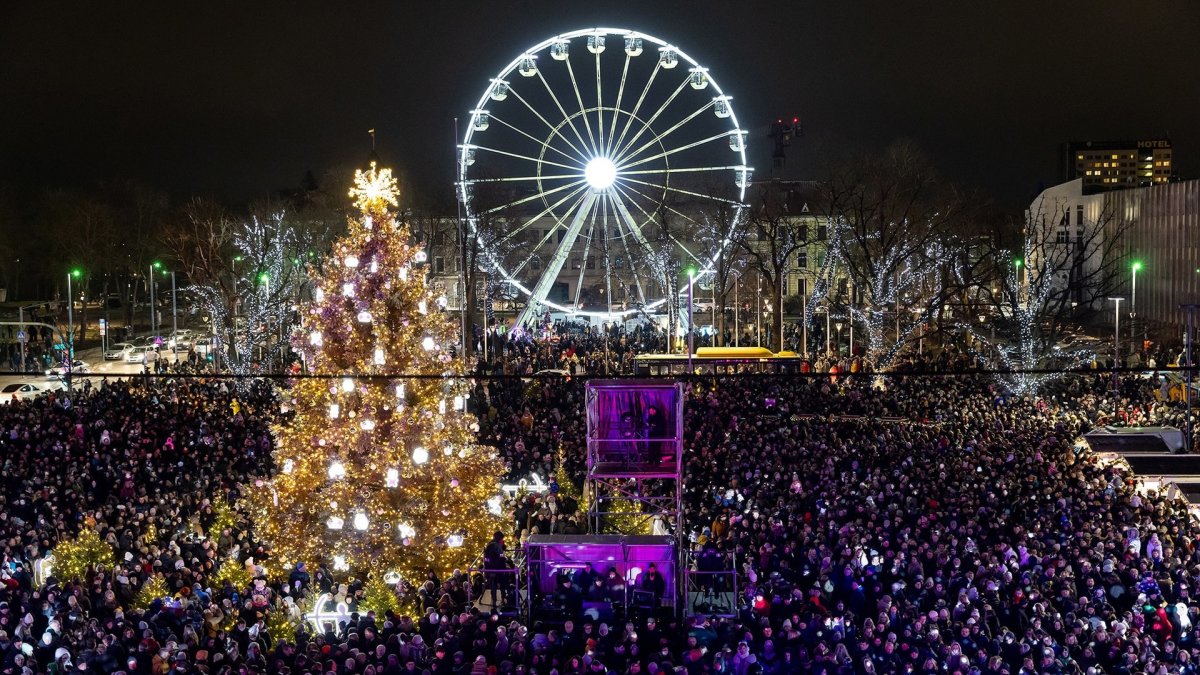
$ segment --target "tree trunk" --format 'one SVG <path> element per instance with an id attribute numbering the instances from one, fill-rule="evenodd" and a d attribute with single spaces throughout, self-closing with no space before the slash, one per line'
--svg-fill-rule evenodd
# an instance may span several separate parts
<path id="1" fill-rule="evenodd" d="M 466 345 L 466 356 L 474 355 L 476 349 L 475 345 L 474 328 L 476 320 L 476 309 L 478 298 L 474 276 L 472 273 L 464 273 L 463 278 L 466 286 L 463 294 L 467 317 L 466 328 L 467 333 L 464 337 L 464 342 Z"/>
<path id="2" fill-rule="evenodd" d="M 122 294 L 126 297 L 125 304 L 126 325 L 129 327 L 129 333 L 132 334 L 132 329 L 134 324 L 136 300 L 138 291 L 138 285 L 132 282 L 132 277 L 127 286 L 131 291 L 126 294 Z"/>
<path id="3" fill-rule="evenodd" d="M 84 275 L 81 280 L 81 287 L 80 291 L 81 303 L 80 313 L 79 334 L 76 343 L 82 343 L 86 336 L 87 321 L 88 317 L 87 306 L 87 292 L 88 282 L 90 278 L 88 275 Z M 73 303 L 73 298 L 68 300 Z"/>
<path id="4" fill-rule="evenodd" d="M 111 324 L 109 308 L 109 291 L 111 280 L 111 274 L 106 274 L 102 288 L 102 305 L 101 309 L 106 325 L 106 332 L 111 329 Z"/>
<path id="5" fill-rule="evenodd" d="M 782 275 L 777 275 L 775 282 L 771 284 L 771 288 L 770 299 L 772 303 L 772 322 L 773 338 L 772 343 L 767 346 L 775 351 L 783 351 L 783 332 L 782 289 Z"/>
<path id="6" fill-rule="evenodd" d="M 723 292 L 719 294 L 717 298 L 718 303 L 718 319 L 719 325 L 714 327 L 719 337 L 719 346 L 732 346 L 733 342 L 725 338 L 726 330 L 730 324 L 730 319 L 727 315 L 729 310 L 730 288 L 728 284 L 722 284 Z M 714 345 L 718 344 L 715 340 Z"/>

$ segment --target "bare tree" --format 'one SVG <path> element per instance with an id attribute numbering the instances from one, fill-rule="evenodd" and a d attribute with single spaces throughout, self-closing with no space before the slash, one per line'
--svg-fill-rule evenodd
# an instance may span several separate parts
<path id="1" fill-rule="evenodd" d="M 113 263 L 117 230 L 113 210 L 104 202 L 90 197 L 62 191 L 54 191 L 47 196 L 48 214 L 55 249 L 59 252 L 68 267 L 59 274 L 68 274 L 78 271 L 79 275 L 71 287 L 75 298 L 67 298 L 67 302 L 73 302 L 77 298 L 83 298 L 78 323 L 78 341 L 85 340 L 88 321 L 88 309 L 89 289 L 95 277 L 104 278 L 109 272 Z"/>
<path id="2" fill-rule="evenodd" d="M 463 296 L 468 315 L 468 326 L 486 326 L 491 317 L 477 318 L 481 309 L 486 313 L 495 299 L 516 300 L 518 290 L 502 282 L 499 270 L 504 269 L 509 276 L 531 289 L 547 263 L 537 252 L 558 227 L 547 228 L 544 235 L 540 225 L 545 213 L 540 202 L 532 203 L 523 201 L 511 185 L 500 183 L 486 183 L 472 186 L 474 211 L 470 222 L 445 221 L 454 228 L 446 237 L 460 247 L 456 252 L 462 262 L 464 283 Z M 473 341 L 468 339 L 468 350 L 474 349 Z"/>
<path id="3" fill-rule="evenodd" d="M 1116 202 L 1102 197 L 1091 199 L 1091 208 L 1072 208 L 1072 200 L 1038 200 L 1027 214 L 1018 251 L 995 249 L 990 257 L 998 262 L 996 283 L 981 285 L 976 291 L 990 306 L 994 322 L 1000 326 L 1000 338 L 994 338 L 966 322 L 962 327 L 974 338 L 976 355 L 1008 371 L 997 376 L 1015 394 L 1033 394 L 1062 373 L 1029 372 L 1049 368 L 1074 369 L 1095 358 L 1093 348 L 1064 343 L 1060 340 L 1079 309 L 1099 305 L 1120 286 L 1123 269 L 1122 239 L 1131 222 L 1117 217 Z"/>
<path id="4" fill-rule="evenodd" d="M 209 318 L 213 335 L 228 349 L 234 342 L 232 317 L 236 315 L 239 296 L 237 285 L 237 251 L 234 241 L 239 224 L 225 208 L 215 202 L 194 198 L 182 210 L 181 223 L 167 230 L 163 241 L 168 253 L 190 282 L 186 290 L 201 304 Z M 225 359 L 236 356 L 231 351 Z"/>
<path id="5" fill-rule="evenodd" d="M 749 265 L 754 268 L 769 288 L 771 307 L 781 308 L 786 276 L 798 253 L 806 248 L 814 240 L 809 216 L 802 213 L 803 196 L 794 184 L 771 182 L 753 186 L 749 202 L 745 224 L 737 242 Z M 783 351 L 783 313 L 779 310 L 772 312 L 772 331 L 777 349 Z"/>
<path id="6" fill-rule="evenodd" d="M 837 222 L 838 241 L 831 245 L 851 282 L 841 299 L 849 316 L 862 323 L 867 333 L 867 355 L 877 369 L 888 369 L 919 326 L 926 324 L 942 304 L 946 270 L 956 256 L 958 227 L 970 219 L 974 204 L 972 198 L 941 179 L 923 154 L 911 144 L 900 142 L 888 148 L 882 155 L 858 157 L 835 170 L 830 181 L 824 184 L 831 219 Z"/>
<path id="7" fill-rule="evenodd" d="M 748 264 L 745 248 L 749 220 L 745 206 L 735 201 L 733 192 L 728 183 L 704 185 L 703 193 L 714 198 L 697 201 L 698 220 L 693 228 L 693 241 L 704 262 L 711 270 L 707 281 L 712 284 L 715 303 L 714 344 L 718 344 L 726 330 L 726 313 L 730 303 L 730 296 Z"/>

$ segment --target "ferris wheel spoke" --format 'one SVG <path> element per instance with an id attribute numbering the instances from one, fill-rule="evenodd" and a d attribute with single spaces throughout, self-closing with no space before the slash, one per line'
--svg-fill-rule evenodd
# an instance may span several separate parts
<path id="1" fill-rule="evenodd" d="M 622 130 L 620 135 L 614 144 L 609 146 L 608 153 L 611 154 L 614 147 L 621 146 L 633 122 L 637 117 L 639 111 L 661 68 L 661 61 L 655 65 L 634 107 L 628 114 L 628 118 Z"/>
<path id="2" fill-rule="evenodd" d="M 600 239 L 603 255 L 603 263 L 605 282 L 605 293 L 608 313 L 612 315 L 612 272 L 609 241 L 608 235 L 609 229 L 609 212 L 608 210 L 609 200 L 606 194 L 605 198 L 601 203 L 601 208 L 602 214 L 601 219 L 604 229 L 603 235 Z"/>
<path id="3" fill-rule="evenodd" d="M 495 207 L 480 212 L 480 215 L 485 215 L 500 212 L 521 204 L 536 200 L 555 193 L 575 187 L 579 186 L 586 182 L 583 180 L 578 180 L 529 196 Z"/>
<path id="4" fill-rule="evenodd" d="M 520 176 L 510 177 L 467 179 L 464 183 L 470 185 L 495 183 L 518 182 L 540 181 L 547 180 L 577 180 L 583 178 L 582 172 L 580 173 L 572 174 Z"/>
<path id="5" fill-rule="evenodd" d="M 619 121 L 617 115 L 621 108 L 622 99 L 629 68 L 631 57 L 627 54 L 625 59 L 616 99 L 613 109 L 613 113 L 610 125 L 609 138 L 603 148 L 603 154 L 607 155 L 611 151 L 617 126 Z"/>
<path id="6" fill-rule="evenodd" d="M 641 185 L 699 198 L 710 201 L 716 201 L 739 207 L 743 206 L 742 202 L 725 198 L 700 193 L 680 188 L 677 188 L 662 184 L 630 178 L 623 178 L 624 180 Z"/>
<path id="7" fill-rule="evenodd" d="M 641 158 L 635 162 L 629 163 L 648 149 L 659 143 L 665 138 L 702 113 L 711 106 L 711 101 L 663 132 L 657 134 L 650 140 L 635 150 L 627 152 L 615 159 L 614 163 L 620 166 L 634 166 L 721 139 L 728 139 L 730 133 L 722 132 L 709 137 L 670 150 L 666 150 L 657 155 Z"/>
<path id="8" fill-rule="evenodd" d="M 653 199 L 640 191 L 628 186 L 624 188 L 618 188 L 639 210 L 649 218 L 652 218 L 645 210 L 637 200 L 629 197 L 625 192 L 626 188 L 649 202 L 654 203 Z M 681 242 L 674 234 L 668 233 L 669 238 L 695 261 L 702 266 L 706 264 Z M 701 227 L 700 223 L 683 213 L 665 204 L 660 204 L 662 208 L 678 216 L 691 223 L 697 227 Z"/>
<path id="9" fill-rule="evenodd" d="M 619 198 L 611 191 L 607 191 L 605 196 L 611 208 L 617 223 L 617 229 L 620 230 L 620 223 L 624 222 L 630 234 L 638 245 L 648 252 L 648 244 L 643 237 L 639 237 L 641 229 L 626 210 L 624 211 L 618 206 Z M 637 290 L 639 301 L 645 303 L 646 297 L 642 282 L 628 244 L 628 238 L 623 235 L 617 236 L 622 247 Z"/>
<path id="10" fill-rule="evenodd" d="M 585 241 L 582 260 L 581 258 L 579 272 L 577 279 L 576 291 L 574 301 L 574 308 L 578 311 L 581 294 L 589 256 L 591 251 L 591 246 L 594 236 L 596 226 L 597 216 L 600 209 L 592 208 L 591 217 Z M 600 202 L 601 207 L 604 202 Z"/>
<path id="11" fill-rule="evenodd" d="M 570 161 L 575 162 L 577 167 L 582 167 L 583 165 L 579 158 L 571 155 L 559 148 L 549 144 L 544 141 L 513 125 L 493 114 L 491 117 L 491 121 L 500 123 L 532 141 L 547 150 L 551 150 Z M 567 139 L 563 138 L 564 142 Z"/>
<path id="12" fill-rule="evenodd" d="M 729 165 L 725 166 L 697 167 L 668 168 L 662 169 L 643 169 L 628 171 L 622 170 L 617 173 L 618 180 L 627 176 L 632 175 L 667 174 L 719 171 L 742 169 L 746 167 L 739 165 Z"/>
<path id="13" fill-rule="evenodd" d="M 597 154 L 597 145 L 586 109 L 582 99 L 581 91 L 569 58 L 563 62 L 566 64 L 572 86 L 588 136 L 593 157 Z"/>
<path id="14" fill-rule="evenodd" d="M 669 97 L 662 103 L 652 116 L 643 123 L 643 127 L 636 132 L 625 144 L 617 150 L 616 155 L 621 156 L 649 129 L 650 129 L 656 120 L 679 95 L 688 85 L 688 80 L 686 77 Z"/>
<path id="15" fill-rule="evenodd" d="M 579 195 L 581 191 L 589 187 L 585 185 L 577 188 L 561 198 L 556 202 L 548 206 L 539 213 L 525 222 L 513 231 L 501 238 L 498 243 L 503 243 L 519 235 L 535 222 L 544 217 L 560 206 L 565 202 Z M 540 197 L 550 193 L 549 191 L 538 194 L 532 197 L 526 198 L 521 201 L 526 201 Z M 556 191 L 562 188 L 555 188 Z"/>
<path id="16" fill-rule="evenodd" d="M 516 321 L 518 326 L 526 325 L 539 306 L 545 302 L 548 292 L 555 282 L 578 236 L 586 217 L 595 205 L 597 198 L 597 192 L 587 189 L 563 238 L 559 243 L 549 264 L 544 270 L 532 292 L 529 302 Z"/>
<path id="17" fill-rule="evenodd" d="M 577 199 L 562 213 L 561 217 L 553 219 L 555 224 L 553 228 L 548 229 L 546 232 L 530 250 L 530 255 L 517 265 L 511 275 L 515 277 L 522 271 L 536 258 L 536 252 L 542 250 L 542 247 L 546 245 L 562 225 L 562 221 L 568 217 L 573 211 L 581 205 L 586 198 L 587 194 L 579 194 Z"/>
<path id="18" fill-rule="evenodd" d="M 578 165 L 573 166 L 552 161 L 529 156 L 480 145 L 471 146 L 476 149 L 532 162 L 536 164 L 543 164 L 563 168 L 569 170 L 580 170 L 583 168 Z"/>
<path id="19" fill-rule="evenodd" d="M 600 63 L 600 53 L 596 53 L 595 57 L 596 71 L 596 84 L 597 102 L 596 106 L 597 116 L 597 145 L 596 143 L 597 154 L 602 154 L 604 149 L 604 132 L 603 109 L 602 87 Z"/>
<path id="20" fill-rule="evenodd" d="M 549 128 L 553 135 L 557 136 L 583 160 L 588 156 L 561 132 L 561 125 L 557 126 L 553 124 L 531 105 L 514 89 L 510 89 L 510 93 L 525 105 L 527 109 L 531 112 Z M 552 96 L 559 110 L 563 114 L 564 119 L 578 138 L 581 146 L 586 146 L 586 142 L 575 128 L 573 124 L 551 89 L 542 77 L 539 70 L 538 76 Z"/>
<path id="21" fill-rule="evenodd" d="M 649 243 L 644 234 L 641 227 L 625 205 L 626 200 L 630 200 L 647 219 L 647 223 L 654 220 L 652 216 L 646 212 L 644 208 L 622 191 L 623 198 L 611 194 L 611 199 L 614 209 L 635 241 L 641 248 L 647 251 L 651 250 Z"/>

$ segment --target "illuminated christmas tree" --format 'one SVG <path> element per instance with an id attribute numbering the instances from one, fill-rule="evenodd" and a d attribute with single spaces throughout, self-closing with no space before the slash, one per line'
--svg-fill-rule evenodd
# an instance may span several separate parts
<path id="1" fill-rule="evenodd" d="M 331 564 L 334 569 L 379 577 L 392 572 L 416 581 L 430 568 L 442 574 L 454 568 L 466 568 L 490 540 L 501 520 L 488 511 L 488 500 L 498 495 L 504 468 L 491 450 L 475 443 L 476 421 L 466 410 L 465 364 L 451 353 L 457 342 L 456 324 L 441 309 L 446 303 L 425 280 L 423 250 L 410 242 L 410 231 L 394 214 L 398 191 L 390 169 L 358 171 L 350 194 L 361 214 L 350 221 L 348 235 L 335 243 L 319 274 L 314 273 L 315 298 L 292 342 L 313 377 L 299 379 L 291 390 L 294 420 L 276 430 L 276 476 L 253 487 L 247 500 L 258 536 L 273 546 L 277 562 L 288 568 L 298 562 Z"/>

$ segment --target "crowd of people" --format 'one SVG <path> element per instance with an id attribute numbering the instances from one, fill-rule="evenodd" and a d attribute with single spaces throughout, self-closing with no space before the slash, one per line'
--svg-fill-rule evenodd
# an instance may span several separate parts
<path id="1" fill-rule="evenodd" d="M 1078 377 L 1065 380 L 1039 398 L 1013 396 L 983 376 L 830 377 L 827 373 L 798 378 L 734 377 L 691 381 L 685 407 L 684 520 L 686 539 L 697 552 L 721 557 L 739 576 L 739 595 L 731 607 L 654 611 L 605 620 L 581 614 L 559 622 L 530 622 L 483 601 L 483 580 L 459 571 L 419 580 L 414 611 L 406 615 L 355 612 L 336 626 L 288 628 L 271 617 L 294 610 L 312 590 L 334 593 L 354 607 L 364 588 L 324 568 L 291 570 L 287 579 L 273 580 L 269 549 L 256 541 L 250 522 L 218 527 L 219 505 L 236 503 L 240 490 L 273 471 L 271 425 L 286 421 L 273 386 L 189 377 L 146 377 L 0 406 L 0 540 L 0 673 L 455 673 L 888 673 L 1196 672 L 1200 653 L 1200 607 L 1190 589 L 1200 583 L 1200 528 L 1185 504 L 1140 488 L 1136 477 L 1077 446 L 1078 434 L 1096 424 L 1175 420 L 1182 414 L 1153 378 Z M 514 479 L 536 474 L 551 481 L 552 490 L 512 500 L 503 532 L 513 548 L 531 533 L 583 533 L 589 528 L 576 495 L 583 477 L 585 423 L 583 377 L 520 377 L 578 361 L 587 375 L 603 372 L 605 353 L 621 362 L 659 338 L 652 333 L 627 335 L 563 328 L 552 342 L 511 339 L 482 366 L 473 402 L 480 420 L 480 441 L 497 447 Z M 38 578 L 36 567 L 45 554 L 88 528 L 114 548 L 116 564 L 85 580 Z M 238 587 L 217 573 L 227 559 L 246 566 L 254 580 Z M 164 582 L 163 596 L 139 605 L 139 592 L 150 577 Z"/>

